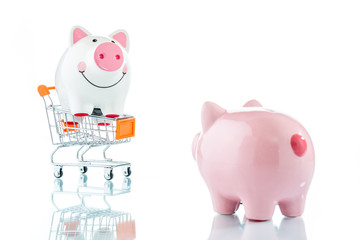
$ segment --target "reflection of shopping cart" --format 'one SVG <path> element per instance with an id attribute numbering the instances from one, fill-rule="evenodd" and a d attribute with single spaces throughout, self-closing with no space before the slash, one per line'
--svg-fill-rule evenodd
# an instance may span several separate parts
<path id="1" fill-rule="evenodd" d="M 85 240 L 89 239 L 96 240 L 130 240 L 136 238 L 135 222 L 130 213 L 112 210 L 106 198 L 107 197 L 126 193 L 130 191 L 130 179 L 124 177 L 122 188 L 120 189 L 114 189 L 112 184 L 109 180 L 105 183 L 104 188 L 83 186 L 86 185 L 86 179 L 80 177 L 81 183 L 76 192 L 64 191 L 62 189 L 62 179 L 56 179 L 55 184 L 55 190 L 52 195 L 52 202 L 57 209 L 53 214 L 51 224 L 49 239 L 70 239 L 74 240 L 77 239 Z M 55 202 L 55 196 L 60 194 L 71 195 L 77 195 L 81 203 L 82 204 L 64 208 L 59 208 Z M 88 207 L 85 200 L 86 199 L 102 195 L 106 208 L 100 208 Z"/>
<path id="2" fill-rule="evenodd" d="M 52 220 L 52 226 L 49 239 L 74 239 L 85 240 L 89 239 L 96 240 L 129 240 L 136 238 L 135 222 L 129 213 L 121 212 L 117 211 L 89 208 L 82 206 L 74 206 L 54 212 Z"/>
<path id="3" fill-rule="evenodd" d="M 119 161 L 112 161 L 112 159 L 106 157 L 106 152 L 110 146 L 117 144 L 130 142 L 131 137 L 135 136 L 135 118 L 128 115 L 117 116 L 114 118 L 96 115 L 82 116 L 74 116 L 69 111 L 64 109 L 59 105 L 54 105 L 50 95 L 50 91 L 56 87 L 47 87 L 44 85 L 40 85 L 37 90 L 44 101 L 52 141 L 57 147 L 51 155 L 51 161 L 54 166 L 54 173 L 55 177 L 59 178 L 63 175 L 62 166 L 78 166 L 81 172 L 85 173 L 89 167 L 103 167 L 105 171 L 104 177 L 108 180 L 113 179 L 113 168 L 118 167 L 122 167 L 124 175 L 127 176 L 131 175 L 130 163 Z M 54 162 L 54 155 L 59 149 L 71 146 L 79 146 L 77 153 L 77 162 Z M 85 159 L 84 155 L 90 151 L 93 147 L 103 147 L 103 159 Z"/>

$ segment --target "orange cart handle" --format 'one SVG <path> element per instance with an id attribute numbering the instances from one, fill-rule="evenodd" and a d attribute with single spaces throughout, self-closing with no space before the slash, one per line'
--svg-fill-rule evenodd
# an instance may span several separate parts
<path id="1" fill-rule="evenodd" d="M 48 90 L 54 90 L 55 88 L 55 86 L 48 87 L 44 85 L 39 85 L 38 87 L 38 91 L 40 96 L 43 97 L 50 94 L 50 91 Z"/>

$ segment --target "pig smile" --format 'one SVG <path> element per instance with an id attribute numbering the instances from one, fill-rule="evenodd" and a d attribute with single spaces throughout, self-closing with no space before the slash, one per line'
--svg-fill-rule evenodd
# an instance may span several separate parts
<path id="1" fill-rule="evenodd" d="M 115 83 L 111 85 L 105 86 L 100 86 L 93 83 L 87 78 L 84 74 L 85 71 L 79 71 L 87 82 L 94 86 L 98 88 L 109 88 L 114 86 L 118 84 L 123 79 L 126 74 L 124 71 L 123 74 L 121 78 Z"/>

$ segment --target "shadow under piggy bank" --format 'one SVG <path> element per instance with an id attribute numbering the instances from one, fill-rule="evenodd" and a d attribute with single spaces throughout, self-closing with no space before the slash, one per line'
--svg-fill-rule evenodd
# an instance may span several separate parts
<path id="1" fill-rule="evenodd" d="M 250 221 L 246 219 L 242 225 L 240 222 L 238 216 L 234 215 L 218 215 L 214 217 L 211 233 L 209 239 L 210 240 L 230 240 L 234 239 L 249 240 L 294 240 L 307 240 L 304 222 L 302 218 L 283 218 L 279 228 L 275 226 L 272 221 L 258 222 Z"/>

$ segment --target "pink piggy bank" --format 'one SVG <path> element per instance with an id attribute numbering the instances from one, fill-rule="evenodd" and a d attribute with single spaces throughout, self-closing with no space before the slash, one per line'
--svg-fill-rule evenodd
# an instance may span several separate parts
<path id="1" fill-rule="evenodd" d="M 315 163 L 314 149 L 309 135 L 303 126 L 295 120 L 284 114 L 263 108 L 256 100 L 250 100 L 239 112 L 228 112 L 216 104 L 209 102 L 204 103 L 202 110 L 202 133 L 198 133 L 193 140 L 192 150 L 194 158 L 197 162 L 201 174 L 209 189 L 215 211 L 221 214 L 233 214 L 238 208 L 240 204 L 244 205 L 246 217 L 251 220 L 263 221 L 271 219 L 276 205 L 280 207 L 282 214 L 288 217 L 296 217 L 303 214 L 307 192 L 312 179 Z"/>

